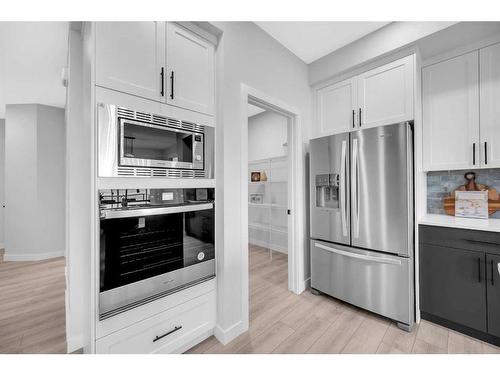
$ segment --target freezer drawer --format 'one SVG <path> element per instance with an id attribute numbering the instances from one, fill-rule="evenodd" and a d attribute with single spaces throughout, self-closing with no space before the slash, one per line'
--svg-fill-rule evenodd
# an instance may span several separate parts
<path id="1" fill-rule="evenodd" d="M 311 240 L 311 286 L 315 289 L 344 301 L 411 326 L 414 321 L 414 310 L 413 271 L 411 259 L 369 251 L 361 250 L 320 241 Z"/>

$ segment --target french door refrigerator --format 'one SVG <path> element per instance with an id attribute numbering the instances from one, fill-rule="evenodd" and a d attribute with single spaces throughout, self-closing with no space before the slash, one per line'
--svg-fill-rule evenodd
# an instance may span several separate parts
<path id="1" fill-rule="evenodd" d="M 311 286 L 315 291 L 322 292 L 360 307 L 395 320 L 402 329 L 411 330 L 414 322 L 414 273 L 413 250 L 414 233 L 413 214 L 413 146 L 412 123 L 406 122 L 380 127 L 371 128 L 310 140 L 311 210 L 310 234 L 311 238 Z"/>

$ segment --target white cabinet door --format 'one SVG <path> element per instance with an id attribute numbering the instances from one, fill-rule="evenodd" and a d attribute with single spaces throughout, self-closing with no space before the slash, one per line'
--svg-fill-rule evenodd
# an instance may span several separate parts
<path id="1" fill-rule="evenodd" d="M 500 44 L 497 44 L 480 50 L 480 137 L 481 141 L 480 148 L 480 157 L 482 165 L 486 167 L 496 168 L 500 167 Z"/>
<path id="2" fill-rule="evenodd" d="M 356 127 L 357 121 L 356 103 L 357 101 L 357 79 L 353 78 L 332 85 L 321 88 L 317 90 L 317 105 L 318 135 L 327 135 L 345 132 Z"/>
<path id="3" fill-rule="evenodd" d="M 96 22 L 96 84 L 100 86 L 158 101 L 163 100 L 161 93 L 162 84 L 161 75 L 161 69 L 164 65 L 164 23 L 160 22 Z"/>
<path id="4" fill-rule="evenodd" d="M 414 54 L 369 71 L 358 76 L 358 112 L 361 111 L 360 126 L 364 128 L 386 125 L 415 119 L 414 118 Z"/>
<path id="5" fill-rule="evenodd" d="M 167 83 L 167 103 L 188 109 L 211 115 L 214 114 L 215 79 L 214 70 L 214 48 L 213 44 L 178 25 L 173 23 L 167 23 L 166 28 L 166 43 L 167 54 L 166 58 L 168 70 Z"/>
<path id="6" fill-rule="evenodd" d="M 467 169 L 479 165 L 479 92 L 478 51 L 470 53 L 423 68 L 423 161 L 425 170 Z"/>

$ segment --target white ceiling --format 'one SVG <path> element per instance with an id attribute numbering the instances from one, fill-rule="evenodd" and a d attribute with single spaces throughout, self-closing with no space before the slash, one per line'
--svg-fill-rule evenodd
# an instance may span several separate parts
<path id="1" fill-rule="evenodd" d="M 306 63 L 308 64 L 362 37 L 388 24 L 389 22 L 333 22 L 254 22 L 261 28 Z"/>
<path id="2" fill-rule="evenodd" d="M 248 112 L 248 117 L 251 117 L 263 112 L 265 112 L 265 109 L 263 109 L 254 105 L 250 104 L 248 104 L 248 109 L 247 114 Z"/>
<path id="3" fill-rule="evenodd" d="M 0 119 L 5 117 L 5 104 L 37 103 L 61 107 L 65 106 L 65 89 L 61 83 L 62 68 L 67 64 L 68 22 L 0 22 Z"/>

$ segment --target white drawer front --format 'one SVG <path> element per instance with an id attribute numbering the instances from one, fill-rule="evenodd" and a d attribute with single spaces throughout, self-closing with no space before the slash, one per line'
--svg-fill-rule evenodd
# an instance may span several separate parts
<path id="1" fill-rule="evenodd" d="M 120 354 L 124 353 L 135 354 L 160 353 L 173 353 L 179 351 L 182 346 L 213 328 L 215 324 L 215 291 L 201 296 L 140 322 L 97 340 L 96 345 L 96 353 L 107 354 Z"/>

